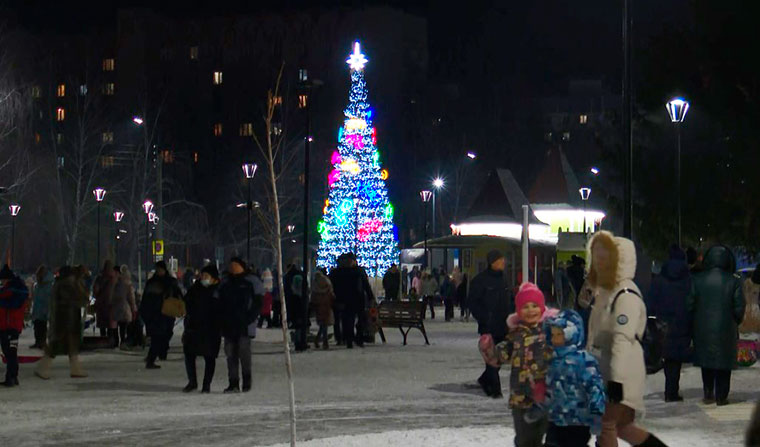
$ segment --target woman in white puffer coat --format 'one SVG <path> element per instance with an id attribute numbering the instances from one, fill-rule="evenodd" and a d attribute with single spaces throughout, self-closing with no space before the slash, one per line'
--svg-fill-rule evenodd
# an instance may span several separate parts
<path id="1" fill-rule="evenodd" d="M 588 349 L 599 361 L 602 374 L 607 386 L 608 403 L 602 421 L 602 432 L 598 439 L 599 447 L 617 447 L 619 437 L 634 446 L 650 447 L 666 446 L 659 439 L 634 424 L 636 412 L 643 413 L 646 372 L 642 347 L 639 342 L 645 331 L 647 318 L 646 309 L 641 293 L 633 280 L 636 269 L 636 253 L 634 243 L 626 238 L 615 237 L 609 232 L 600 231 L 594 235 L 588 245 L 589 272 L 587 282 L 593 288 L 594 301 L 589 322 Z"/>

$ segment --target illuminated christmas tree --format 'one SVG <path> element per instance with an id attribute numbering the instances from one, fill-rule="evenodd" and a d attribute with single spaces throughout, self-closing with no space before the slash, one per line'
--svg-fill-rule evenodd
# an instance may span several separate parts
<path id="1" fill-rule="evenodd" d="M 385 181 L 388 176 L 387 170 L 381 169 L 379 153 L 377 149 L 376 129 L 372 125 L 372 112 L 367 101 L 367 91 L 364 75 L 364 66 L 368 60 L 361 52 L 359 42 L 354 42 L 354 50 L 347 61 L 351 71 L 351 86 L 349 96 L 349 103 L 344 112 L 346 118 L 339 131 L 338 146 L 331 158 L 333 169 L 328 177 L 329 193 L 318 228 L 321 238 L 319 245 L 317 266 L 328 268 L 336 267 L 338 255 L 352 251 L 356 254 L 359 265 L 365 268 L 369 276 L 382 276 L 391 265 L 398 262 L 398 245 L 393 222 L 394 208 L 389 201 Z"/>

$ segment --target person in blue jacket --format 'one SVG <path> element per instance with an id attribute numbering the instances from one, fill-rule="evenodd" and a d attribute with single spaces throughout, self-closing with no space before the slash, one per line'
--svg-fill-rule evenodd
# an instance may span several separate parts
<path id="1" fill-rule="evenodd" d="M 601 433 L 601 420 L 605 410 L 606 397 L 603 380 L 597 360 L 584 349 L 585 344 L 582 318 L 575 310 L 562 310 L 556 317 L 547 319 L 544 323 L 544 329 L 548 345 L 554 350 L 547 377 L 547 387 L 546 406 L 550 424 L 547 432 L 546 447 L 587 446 L 592 433 L 597 434 Z"/>

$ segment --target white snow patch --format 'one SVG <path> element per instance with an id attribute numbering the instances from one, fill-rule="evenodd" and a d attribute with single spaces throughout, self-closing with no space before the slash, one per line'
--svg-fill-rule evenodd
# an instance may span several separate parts
<path id="1" fill-rule="evenodd" d="M 403 445 L 411 446 L 462 447 L 478 447 L 486 445 L 512 445 L 514 430 L 510 428 L 488 426 L 476 428 L 449 428 L 396 431 L 348 436 L 341 436 L 297 442 L 298 447 L 345 447 L 350 446 L 373 447 L 382 447 Z M 716 439 L 707 439 L 704 433 L 691 431 L 673 430 L 674 431 L 656 432 L 657 436 L 670 447 L 715 447 Z M 727 446 L 742 446 L 740 439 L 730 440 L 723 438 L 718 445 Z M 290 444 L 282 443 L 270 447 L 289 447 Z M 620 446 L 628 446 L 626 442 L 620 441 Z"/>

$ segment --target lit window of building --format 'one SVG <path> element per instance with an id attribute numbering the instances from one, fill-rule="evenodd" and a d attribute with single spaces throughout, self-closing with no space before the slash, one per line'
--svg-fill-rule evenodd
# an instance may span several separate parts
<path id="1" fill-rule="evenodd" d="M 308 101 L 308 95 L 304 94 L 302 94 L 298 96 L 298 105 L 300 109 L 306 108 Z"/>
<path id="2" fill-rule="evenodd" d="M 166 164 L 170 164 L 174 162 L 173 152 L 170 150 L 164 150 L 161 152 L 163 163 Z"/>
<path id="3" fill-rule="evenodd" d="M 245 136 L 243 137 L 252 136 L 253 134 L 253 128 L 252 123 L 242 123 L 240 127 L 240 136 Z"/>
<path id="4" fill-rule="evenodd" d="M 223 74 L 221 71 L 217 71 L 213 73 L 213 83 L 216 85 L 221 85 L 223 81 Z"/>
<path id="5" fill-rule="evenodd" d="M 102 168 L 110 168 L 114 167 L 115 163 L 115 157 L 113 156 L 101 156 L 100 159 L 100 163 Z"/>
<path id="6" fill-rule="evenodd" d="M 190 59 L 193 60 L 198 60 L 199 48 L 198 46 L 191 46 L 190 49 Z"/>
<path id="7" fill-rule="evenodd" d="M 31 94 L 33 98 L 40 98 L 41 96 L 41 88 L 38 86 L 33 86 L 31 90 Z"/>
<path id="8" fill-rule="evenodd" d="M 65 163 L 65 159 L 63 156 L 59 156 L 58 158 L 57 156 L 57 166 L 59 169 L 64 167 Z"/>
<path id="9" fill-rule="evenodd" d="M 103 90 L 103 94 L 107 96 L 111 96 L 114 95 L 115 91 L 115 84 L 113 83 L 106 83 L 104 86 Z"/>
<path id="10" fill-rule="evenodd" d="M 105 58 L 107 59 L 103 59 L 103 71 L 114 71 L 115 67 L 115 59 L 111 58 Z"/>
<path id="11" fill-rule="evenodd" d="M 275 106 L 283 104 L 282 103 L 282 96 L 272 96 L 270 100 L 270 106 L 273 105 Z"/>
<path id="12" fill-rule="evenodd" d="M 56 111 L 56 117 L 57 121 L 64 121 L 65 119 L 65 109 L 61 107 L 58 107 Z"/>
<path id="13" fill-rule="evenodd" d="M 80 84 L 79 92 L 81 96 L 83 96 L 87 95 L 88 89 L 86 84 L 82 84 L 81 86 Z"/>
<path id="14" fill-rule="evenodd" d="M 282 134 L 282 124 L 280 123 L 273 123 L 272 126 L 272 134 L 276 136 L 278 136 Z"/>
<path id="15" fill-rule="evenodd" d="M 588 119 L 588 115 L 584 114 L 581 114 L 579 117 L 579 123 L 583 125 L 583 124 L 587 124 Z"/>
<path id="16" fill-rule="evenodd" d="M 39 144 L 41 141 L 41 135 L 39 133 L 35 133 L 34 136 L 34 138 L 35 144 Z"/>
<path id="17" fill-rule="evenodd" d="M 64 97 L 65 95 L 65 84 L 59 84 L 57 87 L 56 93 L 58 97 Z"/>
<path id="18" fill-rule="evenodd" d="M 194 163 L 198 163 L 199 161 L 199 154 L 198 152 L 194 152 L 193 155 L 193 159 Z"/>
<path id="19" fill-rule="evenodd" d="M 215 123 L 213 127 L 214 136 L 218 137 L 222 136 L 223 128 L 222 124 L 220 123 Z"/>
<path id="20" fill-rule="evenodd" d="M 564 132 L 562 138 L 563 141 L 569 141 L 570 139 L 570 132 Z"/>
<path id="21" fill-rule="evenodd" d="M 113 132 L 109 131 L 102 133 L 102 143 L 105 144 L 112 144 L 114 140 L 114 137 Z"/>
<path id="22" fill-rule="evenodd" d="M 56 136 L 56 143 L 60 145 L 61 144 L 63 143 L 63 134 L 61 133 L 57 133 Z"/>

